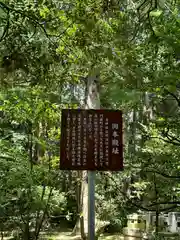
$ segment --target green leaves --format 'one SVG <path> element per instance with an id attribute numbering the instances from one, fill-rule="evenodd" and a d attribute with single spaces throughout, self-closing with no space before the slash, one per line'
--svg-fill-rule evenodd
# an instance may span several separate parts
<path id="1" fill-rule="evenodd" d="M 154 10 L 156 11 L 151 11 L 150 14 L 150 16 L 155 17 L 157 17 L 162 16 L 160 15 L 164 12 L 161 10 Z"/>
<path id="2" fill-rule="evenodd" d="M 40 11 L 40 16 L 44 18 L 45 19 L 50 12 L 49 8 L 45 6 L 41 8 Z"/>
<path id="3" fill-rule="evenodd" d="M 170 112 L 158 108 L 165 99 L 164 94 L 165 89 L 173 93 L 177 91 L 176 86 L 179 81 L 178 55 L 179 51 L 179 21 L 177 9 L 157 9 L 152 11 L 153 6 L 147 5 L 145 9 L 139 9 L 140 17 L 134 4 L 129 5 L 115 1 L 108 2 L 99 0 L 75 1 L 64 0 L 59 2 L 52 0 L 46 3 L 39 1 L 37 5 L 28 1 L 11 1 L 9 6 L 13 9 L 9 12 L 9 26 L 5 10 L 1 11 L 0 18 L 3 29 L 8 26 L 6 37 L 0 45 L 0 80 L 1 86 L 0 101 L 0 110 L 3 114 L 0 123 L 0 154 L 1 172 L 0 176 L 1 184 L 0 188 L 2 199 L 1 205 L 14 199 L 17 216 L 23 215 L 25 219 L 41 216 L 40 212 L 46 209 L 49 193 L 54 194 L 50 197 L 49 208 L 50 212 L 63 212 L 69 217 L 73 210 L 75 218 L 75 173 L 58 172 L 59 162 L 60 121 L 62 107 L 77 108 L 83 100 L 86 81 L 81 81 L 97 68 L 100 73 L 100 87 L 101 106 L 105 108 L 121 109 L 124 113 L 125 129 L 125 168 L 124 173 L 101 178 L 98 173 L 97 188 L 97 200 L 99 217 L 113 219 L 125 219 L 126 211 L 130 211 L 129 201 L 141 201 L 143 197 L 151 201 L 150 195 L 155 193 L 154 184 L 158 187 L 159 199 L 164 198 L 166 189 L 169 198 L 173 186 L 177 187 L 176 182 L 168 183 L 166 187 L 160 176 L 155 173 L 147 173 L 148 170 L 164 171 L 168 174 L 177 174 L 179 166 L 179 149 L 168 144 L 167 133 L 168 128 L 172 138 L 177 138 L 179 134 L 179 110 L 176 105 L 170 118 L 161 112 Z M 153 92 L 154 96 L 145 101 L 144 96 L 149 92 Z M 153 115 L 153 124 L 150 115 L 156 110 L 159 116 Z M 132 186 L 135 195 L 127 195 Z M 168 100 L 169 107 L 174 105 Z M 120 189 L 117 195 L 117 185 Z M 7 194 L 6 189 L 12 190 Z"/>

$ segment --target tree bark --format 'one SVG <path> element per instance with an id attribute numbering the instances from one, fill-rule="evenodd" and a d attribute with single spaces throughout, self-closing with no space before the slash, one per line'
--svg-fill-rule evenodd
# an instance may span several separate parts
<path id="1" fill-rule="evenodd" d="M 88 207 L 84 204 L 82 203 L 89 201 L 86 199 L 88 195 L 88 189 L 86 185 L 88 184 L 83 181 L 87 180 L 87 172 L 85 171 L 82 172 L 78 171 L 77 174 L 77 206 L 78 216 L 77 221 L 72 234 L 81 234 L 81 238 L 84 239 L 86 239 L 86 236 L 85 231 L 88 231 L 85 228 L 84 222 L 87 222 L 87 219 L 85 218 L 87 215 L 86 208 Z M 86 190 L 86 194 L 85 192 Z"/>
<path id="2" fill-rule="evenodd" d="M 87 171 L 83 171 L 82 174 L 81 190 L 80 205 L 80 216 L 76 225 L 78 225 L 76 227 L 77 229 L 79 224 L 80 228 L 81 237 L 83 240 L 87 239 L 88 231 L 88 173 Z M 87 80 L 86 90 L 85 97 L 85 108 L 88 109 L 95 109 L 100 108 L 99 88 L 97 82 L 98 84 L 99 79 L 99 75 L 93 74 L 95 76 L 91 77 L 88 77 Z"/>

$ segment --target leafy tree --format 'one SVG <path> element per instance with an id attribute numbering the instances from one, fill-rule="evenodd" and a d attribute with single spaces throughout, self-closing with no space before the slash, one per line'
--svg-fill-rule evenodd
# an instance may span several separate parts
<path id="1" fill-rule="evenodd" d="M 179 192 L 178 188 L 179 170 L 179 91 L 178 87 L 179 81 L 179 17 L 178 13 L 179 3 L 150 1 L 137 2 L 115 1 L 54 1 L 5 1 L 0 1 L 0 82 L 1 86 L 0 99 L 0 131 L 1 191 L 0 205 L 2 210 L 2 222 L 9 228 L 20 228 L 24 239 L 30 239 L 32 228 L 34 240 L 38 238 L 40 229 L 48 216 L 61 214 L 72 216 L 74 223 L 80 214 L 80 209 L 76 206 L 78 201 L 80 173 L 64 172 L 59 172 L 59 146 L 61 109 L 65 107 L 81 107 L 84 99 L 88 76 L 98 72 L 100 76 L 98 86 L 102 108 L 122 109 L 124 113 L 125 133 L 125 169 L 121 174 L 105 173 L 98 173 L 96 186 L 97 190 L 97 209 L 98 217 L 102 220 L 109 220 L 114 224 L 118 222 L 123 227 L 125 223 L 127 214 L 136 210 L 155 211 L 157 215 L 162 211 L 178 207 Z"/>

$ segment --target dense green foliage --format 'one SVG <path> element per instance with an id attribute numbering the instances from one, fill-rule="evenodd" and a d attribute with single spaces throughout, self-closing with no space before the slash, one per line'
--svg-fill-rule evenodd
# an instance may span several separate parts
<path id="1" fill-rule="evenodd" d="M 38 239 L 41 230 L 54 223 L 67 226 L 72 228 L 81 214 L 78 210 L 78 185 L 80 181 L 76 172 L 64 172 L 59 170 L 59 153 L 61 109 L 81 107 L 85 96 L 86 78 L 90 74 L 100 73 L 99 89 L 102 108 L 122 109 L 124 114 L 124 155 L 125 167 L 122 173 L 97 173 L 96 186 L 96 200 L 97 217 L 102 220 L 107 220 L 120 229 L 125 225 L 127 214 L 141 210 L 159 213 L 174 209 L 178 210 L 180 194 L 179 190 L 180 168 L 179 160 L 180 154 L 179 122 L 180 124 L 179 63 L 180 52 L 179 31 L 180 20 L 179 15 L 179 1 L 122 1 L 112 0 L 108 1 L 100 0 L 93 1 L 67 0 L 58 1 L 54 0 L 41 1 L 19 0 L 2 0 L 0 4 L 0 161 L 0 232 L 17 230 L 21 235 L 23 240 Z"/>

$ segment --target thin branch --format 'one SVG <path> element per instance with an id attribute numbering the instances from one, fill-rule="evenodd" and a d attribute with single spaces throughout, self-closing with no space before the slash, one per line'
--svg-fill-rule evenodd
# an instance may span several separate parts
<path id="1" fill-rule="evenodd" d="M 166 205 L 179 205 L 180 203 L 180 201 L 171 201 L 173 202 L 169 201 L 171 202 L 164 201 L 162 202 L 156 202 L 149 205 L 147 206 L 150 207 L 156 206 L 159 205 L 163 205 L 161 204 Z"/>
<path id="2" fill-rule="evenodd" d="M 112 177 L 111 174 L 105 173 L 101 173 L 104 174 L 106 177 L 107 175 L 108 174 L 108 178 L 112 178 L 111 179 L 115 184 L 117 190 L 129 201 L 132 206 L 134 206 L 139 209 L 150 212 L 155 212 L 156 210 L 157 209 L 149 208 L 150 207 L 157 206 L 154 204 L 150 205 L 146 207 L 136 203 L 131 200 L 127 195 L 127 194 L 124 193 L 117 183 Z M 177 204 L 180 204 L 180 202 L 164 202 L 166 203 L 162 202 L 164 203 L 156 203 L 160 205 L 161 204 L 172 204 L 170 205 L 174 204 L 174 206 L 163 208 L 159 208 L 159 212 L 164 212 L 169 210 L 174 209 L 178 207 Z"/>
<path id="3" fill-rule="evenodd" d="M 165 92 L 172 96 L 177 102 L 179 107 L 180 107 L 180 99 L 176 96 L 177 95 L 171 92 L 166 89 L 165 88 Z"/>
<path id="4" fill-rule="evenodd" d="M 9 10 L 8 9 L 7 17 L 6 22 L 7 20 L 7 23 L 5 27 L 4 28 L 3 34 L 2 35 L 0 39 L 0 41 L 1 43 L 6 36 L 7 36 L 9 28 L 10 23 L 9 18 L 10 18 L 9 14 Z"/>
<path id="5" fill-rule="evenodd" d="M 165 212 L 170 210 L 175 209 L 179 206 L 175 205 L 173 206 L 161 209 L 160 208 L 160 212 Z"/>
<path id="6" fill-rule="evenodd" d="M 157 0 L 153 0 L 147 1 L 149 0 L 144 0 L 137 8 L 137 13 L 139 21 L 138 25 L 140 26 L 141 23 L 145 23 L 147 22 L 150 28 L 151 33 L 152 31 L 153 36 L 157 38 L 157 37 L 154 31 L 151 20 L 150 13 L 155 10 L 157 9 L 158 5 L 158 4 Z M 139 30 L 136 26 L 135 34 L 137 35 L 137 31 Z M 144 8 L 144 12 L 143 14 L 143 10 Z M 134 37 L 133 38 L 134 40 Z"/>
<path id="7" fill-rule="evenodd" d="M 168 126 L 166 131 L 163 131 L 164 136 L 171 142 L 173 143 L 177 143 L 180 144 L 180 139 L 179 139 L 176 137 L 169 134 L 169 130 L 170 130 Z"/>
<path id="8" fill-rule="evenodd" d="M 12 11 L 10 12 L 15 12 L 20 14 L 25 17 L 29 18 L 32 22 L 36 23 L 44 32 L 46 35 L 47 36 L 49 36 L 47 33 L 45 28 L 43 27 L 41 23 L 39 23 L 37 19 L 32 17 L 31 16 L 26 14 L 25 12 L 15 9 L 14 9 L 0 1 L 0 7 L 7 10 L 8 12 Z"/>
<path id="9" fill-rule="evenodd" d="M 147 0 L 145 0 L 137 7 L 137 11 L 140 15 L 140 13 L 139 13 L 141 9 L 143 6 L 143 5 L 147 5 Z"/>
<path id="10" fill-rule="evenodd" d="M 35 233 L 35 239 L 37 240 L 42 226 L 44 220 L 47 214 L 49 205 L 53 191 L 53 187 L 51 187 L 49 192 L 48 197 L 45 208 L 43 212 L 43 214 L 40 220 L 39 225 Z"/>
<path id="11" fill-rule="evenodd" d="M 157 39 L 157 37 L 154 31 L 153 26 L 151 20 L 150 14 L 152 10 L 149 10 L 147 14 L 147 18 L 149 27 L 150 27 L 150 31 L 152 32 L 153 37 Z"/>
<path id="12" fill-rule="evenodd" d="M 40 212 L 41 210 L 40 208 L 38 212 L 37 210 L 36 220 L 35 225 L 35 234 L 37 232 L 38 226 L 40 216 Z M 44 198 L 46 190 L 46 186 L 44 184 L 41 196 L 41 203 L 44 199 Z"/>
<path id="13" fill-rule="evenodd" d="M 167 136 L 165 136 L 169 139 L 168 140 L 174 143 L 174 141 L 175 141 L 180 144 L 180 139 L 177 138 L 171 135 L 167 134 Z"/>
<path id="14" fill-rule="evenodd" d="M 18 13 L 22 16 L 27 18 L 34 24 L 40 28 L 44 33 L 47 38 L 54 44 L 54 43 L 51 39 L 51 37 L 61 37 L 69 28 L 72 24 L 71 22 L 68 27 L 62 32 L 58 35 L 52 35 L 47 33 L 46 29 L 42 23 L 40 23 L 38 18 L 34 16 L 35 17 L 33 17 L 22 11 L 12 8 L 9 6 L 0 1 L 0 7 L 4 9 L 5 9 L 10 12 L 10 11 L 13 12 Z M 63 39 L 60 40 L 65 43 Z M 73 51 L 69 48 L 71 47 L 68 47 L 70 51 Z M 77 58 L 79 57 L 75 54 L 75 55 Z"/>
<path id="15" fill-rule="evenodd" d="M 33 17 L 22 11 L 12 8 L 9 6 L 0 1 L 0 7 L 7 10 L 8 12 L 12 11 L 10 12 L 15 12 L 20 14 L 24 17 L 26 17 L 30 20 L 35 24 L 39 26 L 48 38 L 51 37 L 59 37 L 63 35 L 69 28 L 71 25 L 72 27 L 72 23 L 70 24 L 69 25 L 65 30 L 58 35 L 54 35 L 48 34 L 45 28 L 42 24 L 42 23 L 39 22 L 38 18 L 34 17 L 36 16 Z"/>
<path id="16" fill-rule="evenodd" d="M 155 173 L 162 176 L 166 178 L 173 179 L 180 179 L 180 176 L 171 176 L 167 174 L 157 171 L 151 170 L 145 170 L 142 172 L 151 173 Z"/>
<path id="17" fill-rule="evenodd" d="M 177 146 L 180 146 L 180 141 L 179 143 L 177 142 L 173 142 L 169 140 L 163 139 L 165 138 L 157 137 L 150 136 L 149 138 L 154 139 L 158 139 L 170 144 Z"/>

